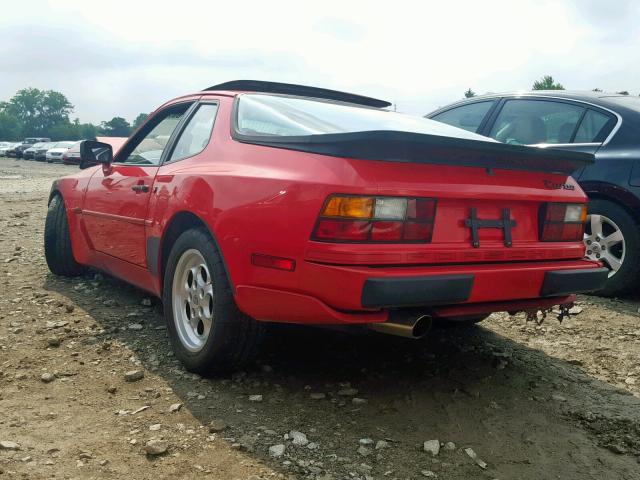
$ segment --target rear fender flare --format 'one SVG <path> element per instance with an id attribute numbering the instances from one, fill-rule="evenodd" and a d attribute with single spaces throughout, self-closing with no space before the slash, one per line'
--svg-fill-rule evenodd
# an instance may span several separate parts
<path id="1" fill-rule="evenodd" d="M 234 284 L 221 248 L 214 232 L 207 222 L 200 217 L 189 211 L 180 211 L 175 213 L 167 223 L 160 238 L 152 236 L 147 238 L 147 262 L 149 270 L 152 274 L 158 278 L 158 282 L 161 291 L 164 280 L 164 272 L 166 268 L 166 263 L 172 246 L 179 235 L 190 228 L 205 228 L 216 246 L 222 262 L 223 267 L 233 292 Z"/>
<path id="2" fill-rule="evenodd" d="M 617 185 L 604 182 L 592 181 L 580 182 L 580 185 L 589 198 L 598 198 L 610 200 L 620 205 L 636 218 L 640 216 L 640 199 L 630 191 Z"/>

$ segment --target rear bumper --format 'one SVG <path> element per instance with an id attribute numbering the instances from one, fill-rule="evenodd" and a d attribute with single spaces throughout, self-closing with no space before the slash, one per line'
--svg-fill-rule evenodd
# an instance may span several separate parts
<path id="1" fill-rule="evenodd" d="M 362 307 L 367 308 L 392 308 L 417 306 L 445 305 L 468 301 L 474 284 L 474 274 L 467 275 L 442 275 L 419 277 L 373 278 L 366 280 L 362 292 Z M 603 287 L 608 275 L 608 268 L 597 268 L 549 271 L 545 272 L 540 294 L 541 297 L 557 297 L 597 290 Z"/>
<path id="2" fill-rule="evenodd" d="M 567 261 L 425 267 L 391 267 L 379 268 L 324 265 L 307 262 L 300 264 L 296 272 L 259 272 L 262 277 L 259 285 L 238 285 L 235 292 L 236 300 L 241 310 L 258 320 L 315 324 L 330 324 L 369 323 L 386 321 L 389 308 L 420 307 L 435 311 L 451 305 L 473 305 L 488 312 L 515 309 L 524 299 L 531 308 L 547 306 L 552 298 L 562 304 L 570 294 L 600 289 L 606 280 L 607 271 L 597 263 L 585 260 Z"/>
<path id="3" fill-rule="evenodd" d="M 546 272 L 543 284 L 541 290 L 541 296 L 545 297 L 571 294 L 576 293 L 592 292 L 603 288 L 608 277 L 609 269 L 602 267 L 601 268 L 580 270 L 559 270 Z"/>

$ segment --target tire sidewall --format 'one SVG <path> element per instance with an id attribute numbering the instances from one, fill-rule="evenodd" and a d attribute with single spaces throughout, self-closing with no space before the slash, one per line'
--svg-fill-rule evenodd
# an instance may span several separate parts
<path id="1" fill-rule="evenodd" d="M 224 290 L 227 285 L 226 273 L 222 267 L 216 247 L 212 240 L 203 231 L 194 229 L 185 232 L 175 241 L 168 258 L 163 283 L 163 294 L 164 314 L 174 351 L 177 358 L 184 363 L 188 370 L 195 371 L 203 371 L 214 364 L 217 357 L 221 355 L 224 345 L 222 341 L 225 323 L 230 321 L 233 314 Z M 173 280 L 178 262 L 183 253 L 190 249 L 197 249 L 205 260 L 213 281 L 214 301 L 213 316 L 214 320 L 207 340 L 202 348 L 196 352 L 188 350 L 182 343 L 178 334 L 175 322 L 173 308 Z"/>
<path id="2" fill-rule="evenodd" d="M 597 293 L 604 295 L 611 295 L 623 293 L 633 288 L 636 284 L 638 280 L 638 264 L 640 260 L 640 232 L 637 223 L 626 209 L 618 204 L 608 200 L 602 199 L 592 199 L 589 203 L 589 214 L 597 214 L 605 216 L 615 223 L 620 229 L 624 238 L 625 246 L 625 257 L 619 270 L 610 278 L 607 281 L 604 288 Z"/>

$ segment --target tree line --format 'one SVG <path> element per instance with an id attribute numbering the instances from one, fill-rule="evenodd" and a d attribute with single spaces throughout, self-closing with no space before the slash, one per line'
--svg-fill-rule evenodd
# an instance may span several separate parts
<path id="1" fill-rule="evenodd" d="M 97 136 L 103 136 L 126 137 L 145 120 L 148 114 L 142 113 L 135 118 L 132 124 L 122 117 L 115 117 L 107 121 L 103 121 L 98 125 L 90 123 L 81 123 L 78 118 L 71 120 L 70 116 L 73 111 L 74 107 L 63 93 L 52 90 L 42 90 L 35 88 L 25 88 L 20 90 L 9 100 L 5 102 L 0 102 L 0 140 L 20 140 L 27 137 L 45 137 L 54 140 L 70 140 L 93 139 Z"/>
<path id="2" fill-rule="evenodd" d="M 560 83 L 555 81 L 555 79 L 550 75 L 544 75 L 541 79 L 534 82 L 532 86 L 532 90 L 565 90 L 565 87 Z M 476 93 L 470 88 L 463 93 L 466 98 L 476 97 Z M 624 90 L 615 93 L 625 95 L 629 95 L 629 91 Z M 595 88 L 591 91 L 598 92 L 602 92 L 602 90 L 598 88 Z"/>

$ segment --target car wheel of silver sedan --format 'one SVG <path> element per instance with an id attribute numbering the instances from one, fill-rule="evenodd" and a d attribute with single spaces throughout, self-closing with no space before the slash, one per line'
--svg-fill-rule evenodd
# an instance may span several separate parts
<path id="1" fill-rule="evenodd" d="M 633 213 L 621 204 L 610 200 L 596 198 L 589 201 L 589 213 L 585 227 L 584 241 L 587 258 L 599 261 L 610 270 L 607 281 L 603 289 L 596 293 L 607 296 L 619 295 L 634 291 L 640 283 L 640 226 Z"/>
<path id="2" fill-rule="evenodd" d="M 602 261 L 609 269 L 609 278 L 616 274 L 622 265 L 625 257 L 625 242 L 623 234 L 619 226 L 612 220 L 604 215 L 596 214 L 591 214 L 587 218 L 584 237 L 584 241 L 586 248 L 586 255 L 589 259 Z"/>

